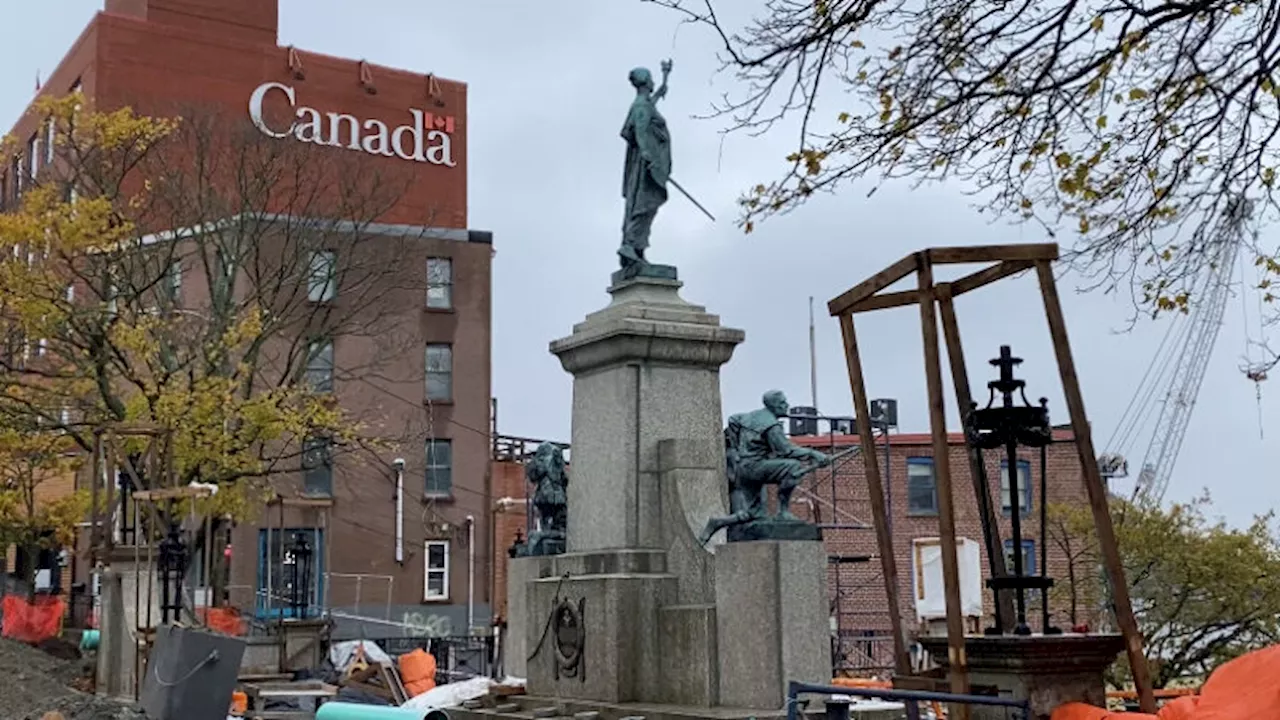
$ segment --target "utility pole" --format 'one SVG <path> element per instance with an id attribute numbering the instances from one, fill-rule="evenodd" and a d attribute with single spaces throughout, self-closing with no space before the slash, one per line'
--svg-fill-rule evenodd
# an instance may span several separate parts
<path id="1" fill-rule="evenodd" d="M 811 295 L 809 298 L 809 341 L 810 363 L 811 405 L 816 410 L 818 406 L 817 373 L 816 364 L 816 333 L 814 317 L 814 299 Z"/>

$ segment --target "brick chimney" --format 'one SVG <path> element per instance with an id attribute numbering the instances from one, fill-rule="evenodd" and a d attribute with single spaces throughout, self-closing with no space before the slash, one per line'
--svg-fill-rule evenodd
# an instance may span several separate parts
<path id="1" fill-rule="evenodd" d="M 181 28 L 195 32 L 259 44 L 276 45 L 278 36 L 278 0 L 105 0 L 105 10 L 107 14 L 137 18 L 155 24 Z"/>

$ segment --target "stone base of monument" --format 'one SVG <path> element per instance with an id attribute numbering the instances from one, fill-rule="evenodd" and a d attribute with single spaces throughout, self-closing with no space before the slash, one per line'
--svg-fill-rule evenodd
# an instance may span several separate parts
<path id="1" fill-rule="evenodd" d="M 1004 636 L 970 636 L 966 638 L 966 649 L 971 685 L 995 686 L 1002 697 L 1030 700 L 1031 720 L 1048 720 L 1053 710 L 1064 703 L 1081 702 L 1105 708 L 1106 700 L 1103 673 L 1124 649 L 1123 637 L 1112 634 L 1064 634 L 1060 635 Z M 949 665 L 946 637 L 922 637 L 918 641 L 944 669 Z M 1008 708 L 973 706 L 972 720 L 1005 720 Z"/>
<path id="2" fill-rule="evenodd" d="M 503 698 L 501 702 L 510 704 L 499 709 L 497 702 L 489 701 L 483 703 L 487 707 L 467 708 L 451 708 L 447 710 L 450 720 L 528 720 L 532 717 L 571 718 L 578 720 L 782 720 L 788 716 L 784 710 L 710 708 L 687 706 L 666 703 L 644 704 L 632 703 L 618 704 L 526 695 Z M 905 711 L 900 707 L 885 707 L 883 703 L 860 707 L 857 703 L 850 706 L 850 717 L 858 720 L 902 720 Z M 808 705 L 799 716 L 808 720 L 826 720 L 825 705 L 816 700 Z"/>
<path id="3" fill-rule="evenodd" d="M 778 708 L 784 706 L 788 681 L 822 684 L 831 682 L 832 668 L 830 652 L 829 607 L 826 582 L 827 554 L 821 542 L 795 541 L 730 542 L 717 549 L 715 566 L 720 704 L 725 706 Z"/>
<path id="4" fill-rule="evenodd" d="M 526 633 L 527 641 L 527 682 L 531 692 L 552 689 L 557 696 L 617 703 L 663 697 L 662 675 L 666 658 L 658 631 L 661 608 L 674 602 L 677 580 L 666 569 L 666 553 L 659 550 L 628 549 L 575 553 L 537 559 L 536 578 L 527 584 Z"/>

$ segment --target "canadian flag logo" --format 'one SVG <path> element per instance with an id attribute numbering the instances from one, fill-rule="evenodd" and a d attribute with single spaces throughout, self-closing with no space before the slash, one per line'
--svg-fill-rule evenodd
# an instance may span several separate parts
<path id="1" fill-rule="evenodd" d="M 455 131 L 455 120 L 454 116 L 448 116 L 436 115 L 432 113 L 425 113 L 424 120 L 425 126 L 429 129 L 441 130 L 447 134 L 453 134 Z"/>

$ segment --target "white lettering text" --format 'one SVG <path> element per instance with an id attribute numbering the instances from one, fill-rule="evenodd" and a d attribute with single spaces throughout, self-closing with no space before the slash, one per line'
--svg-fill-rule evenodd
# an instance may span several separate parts
<path id="1" fill-rule="evenodd" d="M 249 117 L 258 130 L 267 136 L 278 139 L 291 138 L 303 142 L 360 151 L 369 154 L 456 168 L 452 147 L 453 117 L 434 116 L 416 108 L 409 108 L 410 122 L 393 128 L 380 119 L 361 119 L 352 114 L 320 110 L 299 104 L 295 88 L 281 83 L 269 82 L 258 86 L 249 97 Z M 287 129 L 270 127 L 264 116 L 264 101 L 271 91 L 280 91 L 293 115 L 293 120 Z"/>

